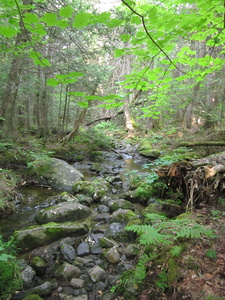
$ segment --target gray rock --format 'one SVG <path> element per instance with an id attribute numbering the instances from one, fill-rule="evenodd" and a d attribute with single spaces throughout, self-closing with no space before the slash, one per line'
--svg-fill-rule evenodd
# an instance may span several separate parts
<path id="1" fill-rule="evenodd" d="M 106 259 L 110 262 L 110 263 L 115 264 L 120 262 L 120 255 L 116 247 L 113 247 L 109 249 L 105 254 Z"/>
<path id="2" fill-rule="evenodd" d="M 95 266 L 91 269 L 88 272 L 88 273 L 90 277 L 93 282 L 97 282 L 105 279 L 105 270 L 104 270 L 98 266 L 97 265 Z"/>
<path id="3" fill-rule="evenodd" d="M 31 227 L 27 229 L 23 230 L 16 231 L 14 234 L 15 240 L 17 243 L 19 249 L 23 249 L 20 251 L 25 252 L 37 248 L 45 244 L 49 244 L 54 241 L 64 238 L 68 236 L 73 237 L 84 236 L 88 232 L 88 228 L 86 224 L 82 223 L 74 222 L 68 222 L 60 224 L 55 223 L 51 223 L 40 226 Z"/>
<path id="4" fill-rule="evenodd" d="M 66 262 L 64 262 L 55 272 L 55 274 L 54 274 L 57 279 L 63 279 L 67 281 L 69 281 L 74 277 L 79 277 L 81 273 L 81 270 L 77 267 Z"/>
<path id="5" fill-rule="evenodd" d="M 78 289 L 83 288 L 85 284 L 85 281 L 83 279 L 77 278 L 72 278 L 71 282 L 70 280 L 70 285 L 75 288 Z"/>
<path id="6" fill-rule="evenodd" d="M 101 254 L 103 251 L 101 245 L 98 243 L 96 243 L 92 245 L 91 248 L 91 253 L 97 255 Z"/>
<path id="7" fill-rule="evenodd" d="M 74 248 L 70 245 L 66 243 L 62 243 L 60 246 L 60 252 L 62 256 L 63 260 L 68 261 L 66 262 L 72 263 L 72 261 L 76 258 L 76 254 Z"/>
<path id="8" fill-rule="evenodd" d="M 45 224 L 51 222 L 62 222 L 75 221 L 79 219 L 87 217 L 91 214 L 91 210 L 86 206 L 83 205 L 76 202 L 70 202 L 68 203 L 60 203 L 56 205 L 46 208 L 40 211 L 36 214 L 36 219 L 39 224 Z"/>
<path id="9" fill-rule="evenodd" d="M 112 222 L 120 222 L 118 221 L 124 222 L 128 222 L 136 219 L 137 218 L 135 213 L 131 210 L 127 209 L 118 209 L 118 210 L 113 212 L 112 217 Z"/>
<path id="10" fill-rule="evenodd" d="M 23 282 L 23 284 L 25 288 L 29 288 L 33 285 L 36 274 L 35 270 L 30 266 L 28 264 L 25 269 L 22 271 L 21 275 Z"/>
<path id="11" fill-rule="evenodd" d="M 78 245 L 77 250 L 77 255 L 79 256 L 83 256 L 88 255 L 90 251 L 89 246 L 89 244 L 85 242 L 82 242 L 82 243 Z"/>
<path id="12" fill-rule="evenodd" d="M 42 159 L 38 159 L 33 162 L 33 168 L 36 173 L 40 178 L 40 180 L 43 179 L 49 185 L 54 188 L 55 188 L 68 192 L 72 192 L 73 190 L 73 185 L 77 182 L 83 179 L 83 175 L 77 170 L 72 166 L 69 165 L 69 164 L 62 160 L 54 158 L 45 158 L 47 159 L 40 158 Z"/>

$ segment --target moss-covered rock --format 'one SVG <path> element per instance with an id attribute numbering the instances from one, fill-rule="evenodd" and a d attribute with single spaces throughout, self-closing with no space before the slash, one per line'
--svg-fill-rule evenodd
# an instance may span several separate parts
<path id="1" fill-rule="evenodd" d="M 110 209 L 110 211 L 117 211 L 119 209 L 127 209 L 134 210 L 134 205 L 129 201 L 122 199 L 117 199 L 115 200 L 110 200 L 108 203 L 108 205 Z"/>
<path id="2" fill-rule="evenodd" d="M 70 202 L 66 203 L 60 203 L 56 205 L 52 206 L 51 206 L 40 211 L 36 214 L 36 220 L 37 220 L 39 224 L 43 224 L 51 222 L 60 222 L 75 221 L 79 219 L 88 217 L 91 213 L 91 211 L 88 207 L 76 202 Z"/>
<path id="3" fill-rule="evenodd" d="M 112 218 L 112 222 L 126 222 L 126 223 L 132 220 L 135 220 L 137 217 L 135 213 L 131 210 L 127 209 L 120 209 L 118 210 L 114 212 L 113 211 Z"/>
<path id="4" fill-rule="evenodd" d="M 53 158 L 48 158 L 50 157 L 46 158 L 43 158 L 35 160 L 32 164 L 32 168 L 34 173 L 36 173 L 40 180 L 54 188 L 55 188 L 68 192 L 72 192 L 73 190 L 73 186 L 76 182 L 80 181 L 83 177 L 83 175 L 77 170 L 64 161 L 59 159 Z"/>
<path id="5" fill-rule="evenodd" d="M 93 197 L 94 200 L 98 200 L 100 199 L 109 192 L 110 188 L 110 184 L 108 182 L 101 178 L 97 178 L 92 181 L 80 181 L 76 183 L 73 187 L 74 193 L 82 193 L 87 195 Z"/>
<path id="6" fill-rule="evenodd" d="M 25 252 L 36 248 L 46 244 L 50 244 L 52 242 L 69 236 L 72 237 L 76 237 L 85 235 L 88 231 L 88 228 L 86 224 L 77 222 L 67 222 L 62 224 L 54 223 L 50 223 L 40 226 L 33 226 L 26 229 L 17 231 L 14 233 L 14 237 L 21 252 Z"/>
<path id="7" fill-rule="evenodd" d="M 159 151 L 147 150 L 142 150 L 141 149 L 140 154 L 146 157 L 156 159 L 160 156 L 160 152 Z"/>
<path id="8" fill-rule="evenodd" d="M 22 299 L 25 300 L 43 300 L 43 298 L 36 294 L 33 294 L 29 295 Z"/>

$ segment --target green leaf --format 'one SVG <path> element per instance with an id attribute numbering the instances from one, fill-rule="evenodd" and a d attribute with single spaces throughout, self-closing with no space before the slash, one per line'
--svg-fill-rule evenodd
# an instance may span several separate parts
<path id="1" fill-rule="evenodd" d="M 140 25 L 142 22 L 141 18 L 139 16 L 135 15 L 131 17 L 131 21 L 133 24 Z"/>
<path id="2" fill-rule="evenodd" d="M 87 101 L 81 101 L 77 102 L 78 105 L 83 108 L 88 108 L 88 104 L 89 105 Z"/>
<path id="3" fill-rule="evenodd" d="M 90 24 L 93 17 L 94 16 L 90 13 L 81 13 L 76 15 L 73 23 L 73 27 L 78 28 L 82 28 L 89 25 Z"/>
<path id="4" fill-rule="evenodd" d="M 105 23 L 109 21 L 110 19 L 111 13 L 107 12 L 104 12 L 98 15 L 94 16 L 96 22 L 101 23 Z"/>
<path id="5" fill-rule="evenodd" d="M 57 26 L 58 24 L 57 15 L 52 13 L 45 13 L 43 17 L 41 19 L 42 22 L 46 23 L 47 26 Z"/>
<path id="6" fill-rule="evenodd" d="M 71 91 L 73 92 L 69 92 L 66 94 L 74 96 L 83 97 L 85 96 L 85 93 L 81 92 L 75 92 Z"/>
<path id="7" fill-rule="evenodd" d="M 47 85 L 53 86 L 54 87 L 58 85 L 59 85 L 60 82 L 54 78 L 48 78 L 47 81 Z"/>
<path id="8" fill-rule="evenodd" d="M 23 20 L 24 23 L 34 24 L 39 23 L 39 19 L 37 15 L 29 12 L 28 12 L 26 13 L 25 14 Z"/>
<path id="9" fill-rule="evenodd" d="M 16 29 L 2 26 L 0 28 L 0 35 L 2 35 L 6 37 L 11 37 L 17 35 L 18 31 Z"/>
<path id="10" fill-rule="evenodd" d="M 59 14 L 61 17 L 70 18 L 72 15 L 74 11 L 72 7 L 69 5 L 60 9 Z"/>
<path id="11" fill-rule="evenodd" d="M 131 39 L 131 35 L 127 34 L 124 34 L 120 36 L 120 38 L 123 42 L 127 42 Z"/>

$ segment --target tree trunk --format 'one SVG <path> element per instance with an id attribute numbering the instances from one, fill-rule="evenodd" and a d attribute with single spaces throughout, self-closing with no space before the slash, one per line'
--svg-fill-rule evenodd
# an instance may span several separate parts
<path id="1" fill-rule="evenodd" d="M 20 32 L 18 32 L 17 37 L 15 43 L 15 51 L 14 55 L 9 72 L 5 90 L 3 96 L 1 111 L 1 116 L 5 119 L 2 123 L 3 129 L 2 127 L 3 138 L 16 136 L 17 132 L 17 122 L 15 114 L 16 108 L 16 103 L 18 90 L 20 86 L 20 78 L 22 67 L 24 60 L 23 55 L 16 55 L 17 47 L 27 42 L 27 37 L 25 29 L 24 29 L 22 21 L 20 21 Z M 23 5 L 32 5 L 32 0 L 23 0 Z"/>

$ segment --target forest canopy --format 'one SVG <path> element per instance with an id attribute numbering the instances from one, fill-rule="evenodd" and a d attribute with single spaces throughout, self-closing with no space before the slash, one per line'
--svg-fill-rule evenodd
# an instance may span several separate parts
<path id="1" fill-rule="evenodd" d="M 0 21 L 1 55 L 1 94 L 0 107 L 1 133 L 3 137 L 15 136 L 18 131 L 28 132 L 36 129 L 41 136 L 54 132 L 76 131 L 80 125 L 94 122 L 99 119 L 109 119 L 123 113 L 127 131 L 132 132 L 138 122 L 148 130 L 159 126 L 163 127 L 171 125 L 193 130 L 200 126 L 207 128 L 218 127 L 223 131 L 224 107 L 224 45 L 225 11 L 224 2 L 219 0 L 197 0 L 135 1 L 127 0 L 115 1 L 116 5 L 109 9 L 104 5 L 105 1 L 64 0 L 60 1 L 38 0 L 11 0 L 7 1 L 1 0 Z"/>

